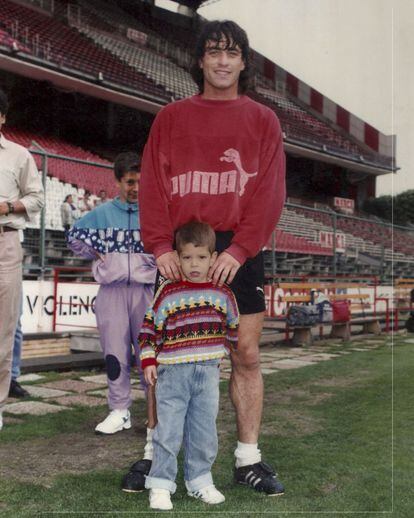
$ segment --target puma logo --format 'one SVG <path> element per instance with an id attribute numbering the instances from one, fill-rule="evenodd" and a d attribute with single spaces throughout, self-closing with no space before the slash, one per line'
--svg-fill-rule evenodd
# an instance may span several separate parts
<path id="1" fill-rule="evenodd" d="M 190 171 L 171 178 L 172 186 L 171 196 L 178 195 L 183 197 L 191 193 L 200 193 L 213 195 L 217 195 L 234 192 L 238 192 L 239 196 L 243 196 L 247 184 L 250 178 L 256 176 L 257 172 L 250 173 L 246 172 L 242 164 L 240 154 L 236 149 L 231 148 L 226 150 L 220 158 L 220 161 L 224 162 L 233 163 L 236 169 L 228 171 L 218 172 Z"/>

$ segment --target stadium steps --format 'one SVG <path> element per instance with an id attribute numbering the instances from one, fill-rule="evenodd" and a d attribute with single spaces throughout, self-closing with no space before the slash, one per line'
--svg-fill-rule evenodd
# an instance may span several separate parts
<path id="1" fill-rule="evenodd" d="M 111 53 L 123 62 L 140 72 L 172 94 L 176 98 L 184 98 L 195 94 L 198 90 L 189 73 L 176 65 L 166 57 L 158 55 L 154 52 L 127 40 L 118 35 L 116 36 L 92 29 L 89 27 L 80 27 L 78 30 L 93 40 L 93 42 Z"/>
<path id="2" fill-rule="evenodd" d="M 367 161 L 384 165 L 390 165 L 390 159 L 376 153 L 369 151 L 341 133 L 335 128 L 331 127 L 327 121 L 321 120 L 294 102 L 295 101 L 280 93 L 260 85 L 260 80 L 251 97 L 272 109 L 277 115 L 279 119 L 283 130 L 286 136 L 296 139 L 300 141 L 308 142 L 319 147 L 323 145 L 328 149 L 338 153 L 358 159 L 363 156 Z"/>
<path id="3" fill-rule="evenodd" d="M 62 23 L 55 18 L 8 0 L 2 0 L 0 12 L 0 22 L 12 35 L 16 40 L 29 48 L 34 55 L 60 68 L 62 67 L 79 71 L 93 80 L 97 80 L 102 76 L 104 80 L 133 89 L 140 93 L 165 102 L 169 100 L 169 96 L 165 90 L 158 86 L 144 75 L 121 63 L 111 55 L 111 53 L 95 45 L 87 38 Z"/>
<path id="4" fill-rule="evenodd" d="M 48 158 L 48 172 L 50 176 L 55 177 L 56 181 L 59 180 L 64 184 L 52 184 L 48 181 L 47 187 L 50 187 L 56 196 L 59 196 L 59 208 L 65 195 L 74 192 L 74 188 L 69 185 L 75 185 L 79 188 L 87 190 L 96 195 L 97 195 L 101 189 L 105 189 L 109 197 L 113 197 L 116 193 L 116 187 L 113 180 L 113 172 L 111 163 L 90 152 L 55 137 L 39 135 L 31 132 L 10 127 L 6 127 L 4 130 L 5 137 L 27 148 L 32 151 L 38 151 L 38 148 L 31 143 L 35 141 L 44 149 L 50 153 L 68 157 L 101 164 L 106 167 L 102 167 L 55 158 Z M 40 171 L 42 165 L 42 159 L 40 155 L 34 154 L 35 161 Z"/>

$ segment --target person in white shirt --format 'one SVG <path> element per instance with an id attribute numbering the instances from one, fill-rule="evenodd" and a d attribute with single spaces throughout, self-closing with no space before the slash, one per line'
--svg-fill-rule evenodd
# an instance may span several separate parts
<path id="1" fill-rule="evenodd" d="M 9 393 L 11 374 L 12 353 L 14 340 L 14 334 L 19 316 L 20 300 L 22 289 L 22 261 L 23 255 L 18 231 L 24 229 L 27 221 L 31 220 L 42 208 L 44 204 L 44 192 L 42 182 L 33 158 L 25 148 L 6 139 L 1 132 L 1 127 L 5 122 L 8 109 L 8 99 L 4 91 L 0 87 L 0 237 L 0 387 L 0 430 L 3 426 L 2 415 L 2 407 Z"/>
<path id="2" fill-rule="evenodd" d="M 95 208 L 95 204 L 94 203 L 90 197 L 91 195 L 90 191 L 86 190 L 84 194 L 83 198 L 80 199 L 79 204 L 80 215 L 81 217 L 85 215 L 88 212 L 94 209 Z"/>
<path id="3" fill-rule="evenodd" d="M 100 190 L 98 195 L 99 197 L 95 202 L 95 206 L 99 206 L 108 201 L 110 201 L 105 190 Z"/>
<path id="4" fill-rule="evenodd" d="M 77 218 L 79 212 L 74 203 L 73 202 L 73 198 L 71 194 L 67 194 L 61 206 L 61 217 L 63 226 L 66 231 L 70 229 L 73 225 Z"/>

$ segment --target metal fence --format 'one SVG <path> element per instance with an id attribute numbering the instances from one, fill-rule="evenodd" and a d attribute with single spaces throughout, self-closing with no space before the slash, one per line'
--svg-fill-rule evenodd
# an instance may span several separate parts
<path id="1" fill-rule="evenodd" d="M 277 273 L 277 257 L 274 252 L 287 251 L 312 255 L 316 257 L 325 255 L 325 263 L 333 275 L 340 273 L 350 274 L 361 273 L 368 273 L 377 275 L 381 278 L 401 275 L 412 276 L 414 268 L 414 228 L 393 225 L 374 217 L 368 218 L 357 215 L 339 213 L 326 206 L 315 203 L 314 206 L 294 203 L 286 203 L 282 216 L 278 224 L 277 231 L 273 234 L 271 247 L 273 259 L 272 272 Z M 280 232 L 295 236 L 304 242 L 296 243 L 296 247 L 279 245 L 281 240 Z"/>
<path id="2" fill-rule="evenodd" d="M 309 260 L 313 260 L 313 268 L 321 267 L 321 273 L 342 274 L 369 274 L 378 275 L 380 279 L 396 276 L 414 276 L 414 229 L 393 225 L 375 218 L 369 219 L 354 215 L 341 214 L 330 209 L 326 206 L 311 206 L 294 203 L 286 203 L 282 216 L 267 248 L 271 260 L 267 270 L 274 278 L 281 273 L 283 262 L 295 265 L 297 272 L 303 271 L 308 273 L 301 263 Z M 67 183 L 79 184 L 96 192 L 112 181 L 112 165 L 70 157 L 45 151 L 38 143 L 32 142 L 31 152 L 34 156 L 42 176 L 46 199 L 45 207 L 42 211 L 38 229 L 26 231 L 27 238 L 24 246 L 35 258 L 32 264 L 25 266 L 25 274 L 42 278 L 50 272 L 50 267 L 68 265 L 63 259 L 55 265 L 52 256 L 48 257 L 51 252 L 66 250 L 63 232 L 56 232 L 60 225 L 47 224 L 46 217 L 49 199 L 47 175 L 51 175 Z M 75 259 L 68 250 L 66 257 L 71 257 L 71 266 L 81 266 L 86 263 Z M 46 247 L 46 233 L 51 232 L 50 240 L 58 240 L 57 245 Z M 94 189 L 90 189 L 86 184 L 94 173 Z M 99 172 L 111 171 L 111 179 L 106 173 L 99 179 Z M 71 177 L 76 168 L 76 178 Z M 282 258 L 283 253 L 289 257 Z"/>
<path id="3" fill-rule="evenodd" d="M 38 148 L 37 150 L 30 149 L 31 154 L 34 155 L 37 165 L 42 176 L 42 181 L 45 193 L 45 198 L 46 202 L 40 214 L 39 229 L 39 234 L 38 239 L 34 238 L 32 244 L 29 240 L 29 249 L 36 252 L 39 259 L 32 265 L 24 267 L 25 273 L 32 272 L 35 276 L 37 274 L 40 278 L 44 278 L 46 274 L 51 273 L 51 269 L 46 267 L 46 212 L 48 208 L 48 194 L 47 176 L 52 175 L 65 183 L 72 183 L 67 173 L 63 178 L 59 173 L 59 162 L 68 163 L 73 166 L 77 165 L 82 167 L 83 173 L 86 179 L 89 172 L 93 171 L 97 168 L 111 172 L 114 166 L 97 162 L 69 157 L 63 155 L 51 153 L 45 150 L 37 143 L 33 140 L 32 145 Z M 95 189 L 99 190 L 106 182 L 102 181 L 102 185 L 97 184 Z M 54 170 L 50 166 L 51 160 L 54 160 Z"/>

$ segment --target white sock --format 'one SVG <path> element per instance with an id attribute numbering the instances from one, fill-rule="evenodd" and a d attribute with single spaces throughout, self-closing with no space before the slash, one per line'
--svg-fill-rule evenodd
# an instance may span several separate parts
<path id="1" fill-rule="evenodd" d="M 234 453 L 236 460 L 236 468 L 237 468 L 257 463 L 261 461 L 261 453 L 259 449 L 257 443 L 252 444 L 248 443 L 243 443 L 239 441 L 237 443 L 237 447 Z"/>
<path id="2" fill-rule="evenodd" d="M 155 429 L 147 428 L 146 444 L 144 448 L 144 454 L 143 459 L 150 460 L 152 461 L 153 457 L 153 444 L 152 440 L 154 432 Z"/>
<path id="3" fill-rule="evenodd" d="M 126 417 L 127 416 L 129 411 L 127 410 L 129 409 L 115 409 L 111 411 L 114 411 L 123 417 Z"/>

